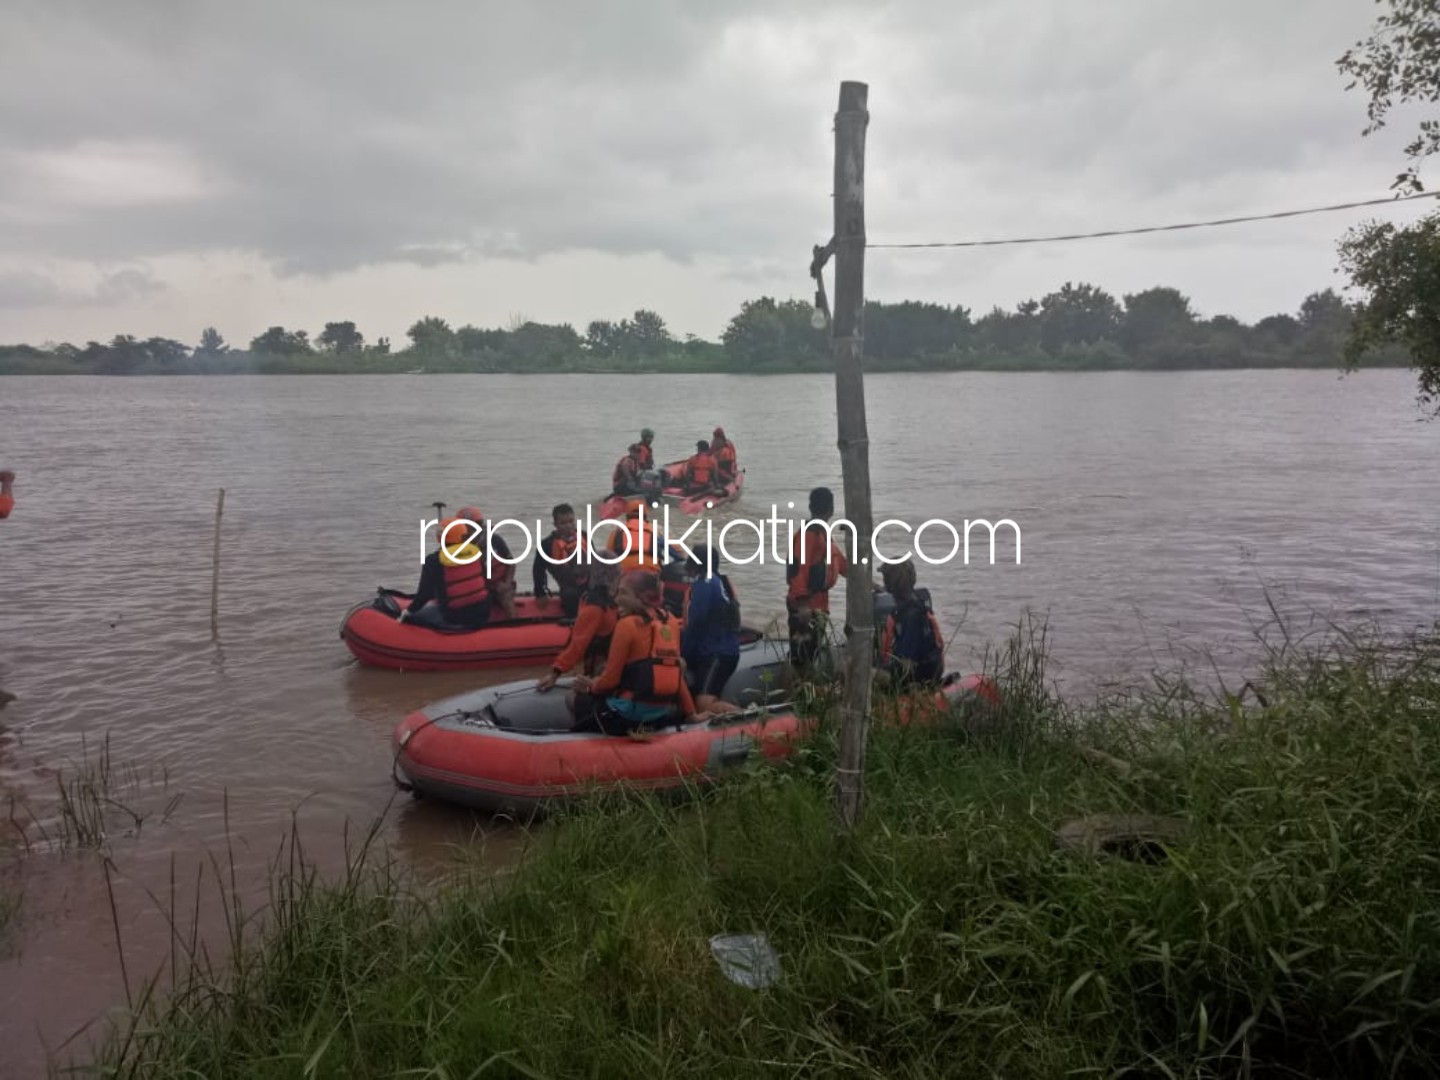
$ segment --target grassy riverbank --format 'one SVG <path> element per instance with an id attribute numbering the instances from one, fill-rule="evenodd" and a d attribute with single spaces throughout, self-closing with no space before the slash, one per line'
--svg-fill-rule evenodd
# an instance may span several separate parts
<path id="1" fill-rule="evenodd" d="M 1440 1061 L 1440 645 L 1434 638 L 1379 649 L 1350 638 L 1327 650 L 1279 654 L 1243 698 L 1209 699 L 1176 682 L 1098 704 L 1071 706 L 1044 691 L 1042 651 L 1016 644 L 1000 666 L 1008 704 L 993 731 L 877 731 L 868 761 L 866 822 L 850 843 L 832 841 L 827 786 L 834 740 L 825 735 L 783 769 L 760 768 L 687 810 L 636 805 L 552 823 L 532 856 L 497 886 L 477 876 L 419 898 L 377 854 L 341 885 L 321 886 L 300 870 L 277 877 L 274 925 L 224 977 L 195 971 L 177 996 L 106 1052 L 118 1075 L 263 1077 L 878 1076 L 1299 1076 L 1434 1075 Z M 1120 812 L 1180 819 L 1186 832 L 1165 848 L 1095 857 L 1057 850 L 1056 830 L 1075 817 Z M 782 978 L 762 992 L 729 984 L 707 951 L 712 934 L 764 931 L 781 956 Z"/>

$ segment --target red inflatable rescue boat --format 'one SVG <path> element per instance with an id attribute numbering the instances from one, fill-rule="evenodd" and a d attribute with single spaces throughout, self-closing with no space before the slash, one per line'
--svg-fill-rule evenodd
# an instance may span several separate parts
<path id="1" fill-rule="evenodd" d="M 543 695 L 530 680 L 491 687 L 441 701 L 407 716 L 394 731 L 396 784 L 414 793 L 498 814 L 526 818 L 563 804 L 630 789 L 684 796 L 696 785 L 710 784 L 750 759 L 785 757 L 814 725 L 786 700 L 783 671 L 789 644 L 782 640 L 764 639 L 742 647 L 741 664 L 724 689 L 725 698 L 742 706 L 743 711 L 699 723 L 647 731 L 639 738 L 570 731 L 571 720 L 565 701 L 565 680 Z M 984 676 L 951 674 L 935 696 L 937 721 L 952 706 L 993 704 L 998 699 L 993 683 Z M 909 714 L 904 720 L 919 723 L 919 715 Z"/>
<path id="2" fill-rule="evenodd" d="M 543 610 L 533 595 L 516 595 L 517 621 L 495 621 L 475 630 L 441 630 L 396 620 L 397 615 L 409 605 L 410 595 L 382 588 L 375 599 L 352 607 L 341 625 L 340 636 L 357 659 L 368 665 L 402 671 L 437 671 L 543 666 L 560 654 L 569 638 L 570 622 L 564 619 L 559 600 L 553 596 Z"/>

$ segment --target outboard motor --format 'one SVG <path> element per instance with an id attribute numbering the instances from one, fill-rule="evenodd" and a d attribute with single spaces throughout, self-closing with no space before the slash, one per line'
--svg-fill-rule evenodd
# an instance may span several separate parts
<path id="1" fill-rule="evenodd" d="M 650 469 L 639 473 L 637 477 L 637 485 L 639 493 L 645 497 L 648 502 L 658 499 L 663 492 L 664 482 L 661 474 L 658 470 Z"/>

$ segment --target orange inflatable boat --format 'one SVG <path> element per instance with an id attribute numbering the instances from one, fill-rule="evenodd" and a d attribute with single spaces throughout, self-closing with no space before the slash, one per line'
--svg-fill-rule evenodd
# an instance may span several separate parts
<path id="1" fill-rule="evenodd" d="M 741 663 L 725 688 L 725 697 L 745 710 L 706 722 L 653 730 L 640 739 L 572 731 L 563 682 L 543 695 L 530 680 L 491 687 L 435 703 L 404 718 L 394 731 L 396 785 L 413 793 L 506 816 L 529 818 L 555 806 L 623 790 L 641 790 L 683 796 L 695 785 L 710 784 L 749 760 L 785 757 L 814 724 L 787 702 L 782 673 L 789 645 L 783 640 L 763 639 L 742 647 Z M 994 701 L 994 686 L 987 677 L 951 675 L 936 697 L 947 704 Z"/>
<path id="2" fill-rule="evenodd" d="M 397 622 L 396 617 L 409 603 L 410 595 L 382 588 L 375 599 L 357 605 L 346 614 L 339 635 L 353 654 L 367 665 L 403 671 L 435 671 L 544 666 L 561 653 L 569 637 L 570 623 L 564 619 L 559 600 L 553 597 L 543 610 L 533 595 L 516 595 L 517 621 L 495 621 L 475 630 L 440 630 L 421 625 Z"/>

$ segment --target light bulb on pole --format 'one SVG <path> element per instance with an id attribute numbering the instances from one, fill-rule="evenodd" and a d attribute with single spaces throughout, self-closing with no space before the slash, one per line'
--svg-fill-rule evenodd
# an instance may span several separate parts
<path id="1" fill-rule="evenodd" d="M 825 330 L 828 324 L 828 317 L 825 309 L 826 305 L 823 291 L 817 290 L 815 296 L 814 308 L 810 320 L 812 328 L 818 331 Z"/>

